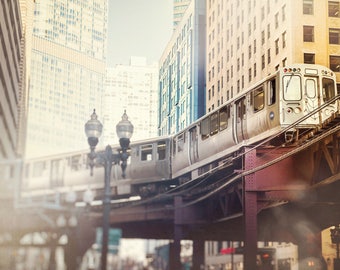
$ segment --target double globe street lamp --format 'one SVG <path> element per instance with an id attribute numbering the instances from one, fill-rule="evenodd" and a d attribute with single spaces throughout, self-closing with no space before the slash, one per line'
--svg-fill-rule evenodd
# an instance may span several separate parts
<path id="1" fill-rule="evenodd" d="M 107 264 L 108 241 L 110 222 L 109 218 L 110 214 L 111 189 L 110 187 L 112 166 L 115 164 L 120 164 L 122 171 L 122 177 L 125 178 L 125 172 L 127 165 L 127 160 L 129 156 L 127 152 L 133 132 L 133 126 L 129 120 L 125 110 L 120 122 L 116 126 L 116 131 L 119 141 L 121 149 L 118 150 L 118 153 L 113 153 L 112 148 L 109 144 L 103 152 L 96 153 L 95 149 L 101 135 L 103 126 L 97 118 L 97 115 L 94 109 L 91 118 L 85 125 L 85 131 L 90 148 L 90 153 L 88 154 L 91 173 L 91 177 L 93 174 L 93 167 L 96 165 L 100 165 L 104 166 L 105 173 L 104 176 L 104 186 L 103 209 L 103 222 L 102 226 L 103 232 L 102 237 L 101 260 L 101 269 L 106 270 Z"/>

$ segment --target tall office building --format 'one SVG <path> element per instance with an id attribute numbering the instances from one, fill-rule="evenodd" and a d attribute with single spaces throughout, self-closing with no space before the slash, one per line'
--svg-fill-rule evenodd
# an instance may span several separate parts
<path id="1" fill-rule="evenodd" d="M 132 139 L 133 141 L 141 139 L 145 139 L 157 136 L 157 130 L 158 86 L 158 64 L 156 63 L 149 65 L 144 57 L 131 57 L 129 65 L 118 65 L 112 68 L 107 68 L 107 76 L 104 102 L 103 119 L 104 130 L 103 131 L 103 144 L 119 143 L 116 133 L 116 126 L 121 119 L 125 109 L 131 123 L 134 125 L 134 133 Z"/>
<path id="2" fill-rule="evenodd" d="M 191 1 L 192 0 L 174 0 L 173 5 L 173 25 L 174 31 L 179 23 L 180 23 L 183 16 L 184 15 L 187 8 Z"/>
<path id="3" fill-rule="evenodd" d="M 84 134 L 84 124 L 89 118 L 93 108 L 101 108 L 104 88 L 107 33 L 107 21 L 108 5 L 107 0 L 79 1 L 62 0 L 34 0 L 33 33 L 31 44 L 29 79 L 29 104 L 27 138 L 26 157 L 39 156 L 87 148 L 86 138 Z"/>
<path id="4" fill-rule="evenodd" d="M 160 104 L 159 111 L 159 135 L 174 134 L 205 114 L 205 17 L 205 0 L 192 0 L 185 13 L 180 23 L 175 30 L 162 55 L 160 60 L 159 77 Z"/>
<path id="5" fill-rule="evenodd" d="M 279 68 L 292 63 L 311 63 L 319 64 L 329 67 L 337 73 L 338 82 L 340 78 L 340 22 L 339 1 L 298 0 L 237 1 L 207 0 L 207 64 L 207 80 L 206 84 L 207 94 L 206 110 L 211 111 L 248 87 Z"/>
<path id="6" fill-rule="evenodd" d="M 22 49 L 22 28 L 19 1 L 1 1 L 0 8 L 0 103 L 0 184 L 0 199 L 5 199 L 13 194 L 14 183 L 19 173 L 19 164 L 17 160 L 22 154 L 24 146 L 22 139 L 23 137 L 23 131 L 22 127 L 25 116 L 25 104 L 24 100 L 25 96 L 23 90 L 23 71 L 24 55 Z"/>

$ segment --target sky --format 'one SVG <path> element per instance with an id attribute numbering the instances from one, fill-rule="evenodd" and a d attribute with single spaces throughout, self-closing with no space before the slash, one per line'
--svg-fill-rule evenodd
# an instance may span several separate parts
<path id="1" fill-rule="evenodd" d="M 159 60 L 165 48 L 171 37 L 172 31 L 172 22 L 173 0 L 109 0 L 109 14 L 108 18 L 109 22 L 108 39 L 108 66 L 112 67 L 118 64 L 128 64 L 131 56 L 137 56 L 146 57 L 148 64 Z"/>

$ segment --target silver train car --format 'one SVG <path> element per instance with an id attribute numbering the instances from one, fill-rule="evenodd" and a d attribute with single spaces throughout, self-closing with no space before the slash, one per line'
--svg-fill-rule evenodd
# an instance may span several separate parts
<path id="1" fill-rule="evenodd" d="M 144 197 L 159 193 L 186 181 L 202 177 L 207 171 L 228 159 L 243 146 L 252 145 L 280 132 L 304 117 L 305 119 L 287 130 L 279 139 L 283 142 L 290 142 L 299 136 L 299 132 L 319 126 L 338 111 L 338 102 L 333 98 L 337 95 L 335 74 L 327 68 L 319 65 L 295 64 L 279 70 L 233 98 L 215 110 L 209 113 L 175 135 L 159 137 L 131 143 L 129 151 L 130 155 L 126 172 L 126 179 L 121 178 L 120 166 L 114 166 L 112 174 L 112 195 L 125 196 L 139 195 Z M 103 169 L 95 168 L 94 177 L 90 177 L 87 162 L 87 151 L 45 159 L 26 161 L 24 177 L 22 186 L 23 190 L 31 194 L 35 190 L 57 190 L 64 192 L 70 189 L 83 190 L 86 186 L 96 190 L 100 193 L 103 188 Z M 318 112 L 314 111 L 325 103 L 330 103 Z M 118 151 L 118 144 L 112 150 Z"/>
<path id="2" fill-rule="evenodd" d="M 336 78 L 334 72 L 322 66 L 316 65 L 296 64 L 280 69 L 274 74 L 264 79 L 197 121 L 184 130 L 173 137 L 172 174 L 173 178 L 186 176 L 190 179 L 194 179 L 207 170 L 207 166 L 215 161 L 226 157 L 235 152 L 243 146 L 254 144 L 278 133 L 283 129 L 293 124 L 304 117 L 310 115 L 307 119 L 285 132 L 283 140 L 290 141 L 299 135 L 299 131 L 320 125 L 338 111 L 338 105 L 335 101 L 311 116 L 310 113 L 336 96 Z"/>

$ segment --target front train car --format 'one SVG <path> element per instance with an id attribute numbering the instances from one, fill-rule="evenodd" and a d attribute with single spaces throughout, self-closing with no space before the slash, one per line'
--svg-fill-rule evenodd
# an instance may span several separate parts
<path id="1" fill-rule="evenodd" d="M 298 128 L 305 128 L 314 127 L 323 123 L 337 111 L 337 101 L 333 98 L 337 95 L 336 90 L 336 77 L 334 72 L 323 66 L 318 65 L 298 64 L 283 68 L 279 71 L 280 95 L 280 121 L 282 126 L 284 127 L 288 126 L 305 117 L 306 119 L 296 124 Z"/>

